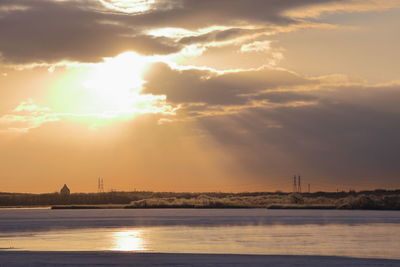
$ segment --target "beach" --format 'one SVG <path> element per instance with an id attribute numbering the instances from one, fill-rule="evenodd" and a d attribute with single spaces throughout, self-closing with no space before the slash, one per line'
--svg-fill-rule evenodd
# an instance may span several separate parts
<path id="1" fill-rule="evenodd" d="M 128 266 L 222 266 L 244 266 L 285 267 L 289 266 L 304 267 L 318 267 L 322 266 L 327 267 L 345 266 L 349 267 L 384 266 L 391 267 L 400 266 L 400 260 L 372 259 L 338 257 L 316 256 L 260 255 L 232 255 L 210 254 L 181 254 L 173 253 L 169 254 L 159 253 L 137 253 L 115 252 L 32 252 L 0 251 L 0 266 L 52 266 L 56 265 L 69 266 Z"/>

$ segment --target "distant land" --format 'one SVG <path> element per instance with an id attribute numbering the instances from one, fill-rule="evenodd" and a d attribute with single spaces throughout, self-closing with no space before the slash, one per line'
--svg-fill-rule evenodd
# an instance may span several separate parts
<path id="1" fill-rule="evenodd" d="M 360 209 L 383 210 L 400 210 L 400 189 L 396 190 L 392 190 L 376 189 L 378 190 L 366 191 L 297 193 L 275 192 L 254 192 L 232 193 L 209 192 L 199 193 L 154 192 L 146 191 L 121 192 L 117 191 L 101 193 L 76 193 L 65 195 L 58 193 L 37 194 L 21 193 L 0 193 L 0 207 L 4 208 L 17 207 L 51 207 L 55 209 L 81 209 L 104 208 L 259 208 L 282 209 Z"/>

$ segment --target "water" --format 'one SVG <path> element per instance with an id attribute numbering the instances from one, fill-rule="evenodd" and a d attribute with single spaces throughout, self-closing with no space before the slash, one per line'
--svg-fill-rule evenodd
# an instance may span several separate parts
<path id="1" fill-rule="evenodd" d="M 0 249 L 43 251 L 116 251 L 149 252 L 208 253 L 281 255 L 321 255 L 400 259 L 400 212 L 390 211 L 347 211 L 325 210 L 267 210 L 263 209 L 235 210 L 176 210 L 172 209 L 152 210 L 47 210 L 12 209 L 8 210 L 0 210 Z"/>

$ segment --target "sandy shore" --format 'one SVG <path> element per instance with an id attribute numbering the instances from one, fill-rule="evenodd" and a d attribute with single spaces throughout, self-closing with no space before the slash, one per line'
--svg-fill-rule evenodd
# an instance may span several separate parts
<path id="1" fill-rule="evenodd" d="M 174 254 L 152 253 L 135 253 L 113 252 L 36 252 L 0 251 L 0 266 L 53 266 L 57 265 L 70 266 L 78 266 L 82 265 L 89 266 L 99 265 L 106 266 L 205 266 L 258 266 L 285 267 L 289 266 L 304 267 L 315 267 L 319 266 L 328 267 L 344 266 L 351 267 L 355 266 L 359 267 L 372 266 L 400 266 L 400 260 L 370 259 L 349 258 L 341 257 L 309 256 L 289 256 L 281 255 L 277 256 L 259 255 L 229 255 L 207 254 Z"/>

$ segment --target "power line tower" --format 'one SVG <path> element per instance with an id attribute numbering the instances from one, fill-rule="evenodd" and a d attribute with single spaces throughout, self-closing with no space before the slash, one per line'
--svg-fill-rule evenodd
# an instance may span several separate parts
<path id="1" fill-rule="evenodd" d="M 301 177 L 302 176 L 298 175 L 298 193 L 301 193 L 302 192 L 301 185 Z"/>
<path id="2" fill-rule="evenodd" d="M 297 179 L 296 175 L 294 175 L 293 180 L 293 193 L 296 193 L 298 189 L 297 186 Z"/>
<path id="3" fill-rule="evenodd" d="M 103 178 L 98 178 L 98 191 L 99 193 L 103 193 L 104 191 L 104 185 Z"/>
<path id="4" fill-rule="evenodd" d="M 310 193 L 310 189 L 311 185 L 309 183 L 308 185 L 308 193 Z"/>

